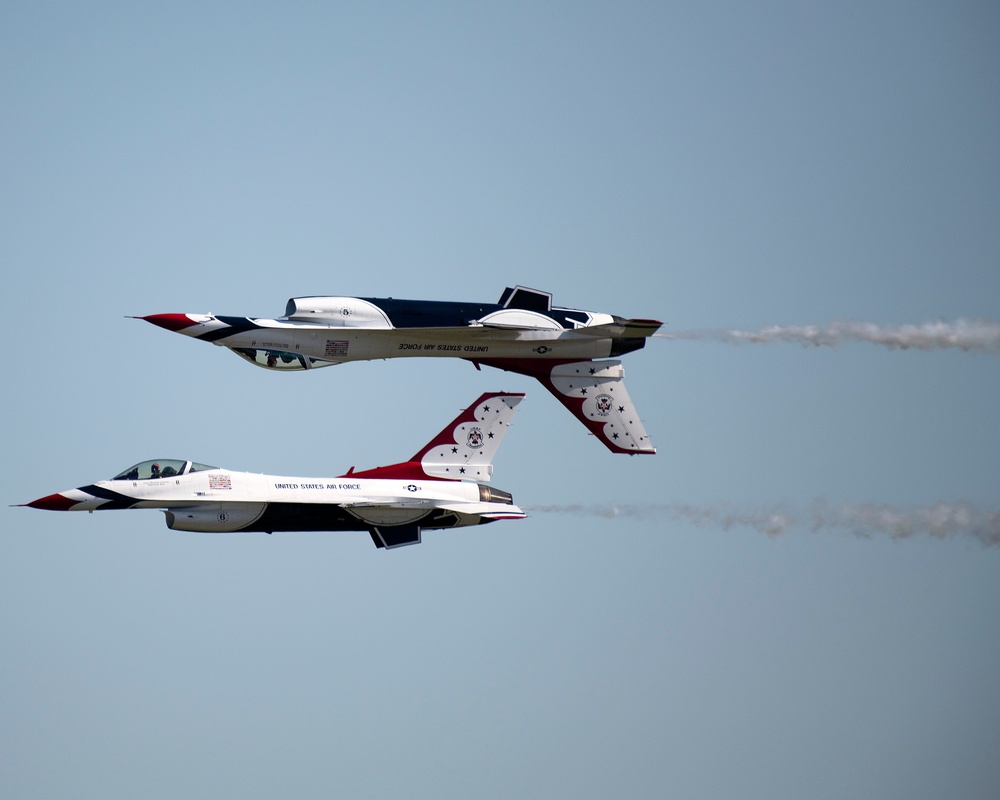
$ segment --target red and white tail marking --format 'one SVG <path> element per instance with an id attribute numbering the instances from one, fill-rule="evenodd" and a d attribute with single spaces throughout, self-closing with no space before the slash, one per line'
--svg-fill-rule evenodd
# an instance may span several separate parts
<path id="1" fill-rule="evenodd" d="M 624 369 L 617 359 L 553 363 L 530 359 L 483 359 L 480 363 L 536 378 L 600 440 L 613 452 L 629 454 L 655 454 L 655 450 L 624 385 Z"/>
<path id="2" fill-rule="evenodd" d="M 492 474 L 492 460 L 510 424 L 518 405 L 524 397 L 523 393 L 499 393 L 484 393 L 468 408 L 463 411 L 423 448 L 407 462 L 356 472 L 352 470 L 348 475 L 366 478 L 392 478 L 490 481 Z"/>
<path id="3" fill-rule="evenodd" d="M 652 454 L 656 452 L 623 383 L 624 370 L 619 360 L 571 362 L 553 367 L 549 376 L 550 390 L 611 449 L 618 452 Z"/>
<path id="4" fill-rule="evenodd" d="M 496 393 L 486 393 L 461 414 L 432 441 L 411 459 L 420 463 L 427 477 L 489 481 L 492 474 L 492 460 L 514 415 L 517 406 L 523 398 L 524 394 Z"/>

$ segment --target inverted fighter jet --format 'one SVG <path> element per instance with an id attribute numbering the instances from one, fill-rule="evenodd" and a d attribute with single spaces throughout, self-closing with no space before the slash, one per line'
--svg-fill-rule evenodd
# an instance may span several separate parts
<path id="1" fill-rule="evenodd" d="M 168 459 L 148 460 L 130 467 L 109 480 L 52 494 L 24 505 L 37 509 L 69 511 L 151 508 L 164 510 L 168 529 L 212 533 L 299 531 L 368 531 L 377 548 L 392 548 L 421 542 L 421 530 L 461 527 L 527 516 L 513 503 L 511 494 L 487 485 L 492 475 L 492 460 L 524 394 L 488 393 L 481 396 L 408 461 L 361 471 L 350 470 L 337 478 L 284 477 L 233 471 L 191 461 Z"/>
<path id="2" fill-rule="evenodd" d="M 621 363 L 616 357 L 641 348 L 663 323 L 655 320 L 634 319 L 552 306 L 552 294 L 519 286 L 506 289 L 497 304 L 322 296 L 289 299 L 284 316 L 274 319 L 199 314 L 155 314 L 137 317 L 163 328 L 228 348 L 254 365 L 274 370 L 303 370 L 355 361 L 405 357 L 452 357 L 535 377 L 614 453 L 647 454 L 656 453 L 626 390 Z"/>

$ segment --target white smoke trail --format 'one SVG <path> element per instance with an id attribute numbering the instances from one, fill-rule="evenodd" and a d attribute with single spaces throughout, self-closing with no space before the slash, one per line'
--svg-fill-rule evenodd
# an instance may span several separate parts
<path id="1" fill-rule="evenodd" d="M 781 506 L 753 509 L 721 504 L 700 507 L 686 504 L 558 505 L 523 507 L 526 512 L 568 514 L 614 519 L 620 517 L 636 519 L 652 519 L 663 518 L 715 529 L 748 528 L 775 537 L 794 529 L 815 531 L 842 530 L 864 538 L 882 535 L 895 539 L 904 539 L 919 535 L 926 535 L 940 539 L 962 536 L 975 538 L 985 546 L 1000 546 L 1000 511 L 983 511 L 968 503 L 938 503 L 932 506 L 907 510 L 885 505 L 870 504 L 833 506 L 817 499 L 806 510 L 795 511 Z"/>
<path id="2" fill-rule="evenodd" d="M 985 351 L 1000 352 L 1000 323 L 960 319 L 952 323 L 941 322 L 925 323 L 920 325 L 882 326 L 874 323 L 855 321 L 838 321 L 825 326 L 768 326 L 755 331 L 732 329 L 709 329 L 656 333 L 656 337 L 677 340 L 709 340 L 732 344 L 784 342 L 797 342 L 807 347 L 834 346 L 846 340 L 871 342 L 893 349 L 960 349 L 966 351 Z"/>

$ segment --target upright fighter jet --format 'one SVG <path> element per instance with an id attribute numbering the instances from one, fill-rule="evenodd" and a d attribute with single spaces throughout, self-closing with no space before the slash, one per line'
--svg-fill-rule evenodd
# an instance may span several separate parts
<path id="1" fill-rule="evenodd" d="M 83 511 L 149 508 L 164 510 L 169 529 L 195 532 L 368 531 L 377 548 L 392 548 L 421 542 L 421 530 L 469 526 L 526 516 L 508 493 L 487 485 L 492 475 L 492 459 L 524 394 L 510 393 L 484 393 L 408 461 L 361 471 L 350 470 L 336 478 L 285 477 L 233 471 L 182 459 L 150 459 L 126 469 L 111 479 L 49 495 L 24 505 L 32 508 L 61 511 Z"/>
<path id="2" fill-rule="evenodd" d="M 303 370 L 355 361 L 405 357 L 453 357 L 535 377 L 614 453 L 653 454 L 655 450 L 625 388 L 621 363 L 616 357 L 642 348 L 663 323 L 655 320 L 624 318 L 605 314 L 552 306 L 552 294 L 519 286 L 505 290 L 497 304 L 325 296 L 288 299 L 284 316 L 276 319 L 200 314 L 155 314 L 138 317 L 160 327 L 228 348 L 254 365 L 275 370 Z"/>

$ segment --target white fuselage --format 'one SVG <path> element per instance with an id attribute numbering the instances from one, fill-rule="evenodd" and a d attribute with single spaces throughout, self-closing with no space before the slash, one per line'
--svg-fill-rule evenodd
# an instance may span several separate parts
<path id="1" fill-rule="evenodd" d="M 404 525 L 426 520 L 421 527 L 458 527 L 498 519 L 524 517 L 520 509 L 510 503 L 483 501 L 484 493 L 495 491 L 474 482 L 456 480 L 365 479 L 348 477 L 316 478 L 268 475 L 215 469 L 164 478 L 101 481 L 93 485 L 61 492 L 62 496 L 75 503 L 70 510 L 93 510 L 129 508 L 166 509 L 170 528 L 224 532 L 243 530 L 282 530 L 361 530 L 380 525 Z M 429 517 L 447 514 L 445 524 L 437 524 Z"/>
<path id="2" fill-rule="evenodd" d="M 421 542 L 421 530 L 468 526 L 525 516 L 507 492 L 491 487 L 492 460 L 524 395 L 510 392 L 485 392 L 467 407 L 409 460 L 355 472 L 353 467 L 343 476 L 318 478 L 235 472 L 199 462 L 169 458 L 150 459 L 135 464 L 110 479 L 41 497 L 25 505 L 32 508 L 53 511 L 86 511 L 143 508 L 163 509 L 170 529 L 202 532 L 351 531 L 367 529 L 377 547 L 388 549 Z"/>
<path id="3" fill-rule="evenodd" d="M 140 318 L 162 328 L 226 348 L 258 367 L 280 371 L 306 370 L 357 361 L 422 357 L 455 358 L 536 378 L 570 410 L 610 451 L 630 455 L 656 453 L 625 389 L 617 357 L 644 347 L 662 324 L 658 320 L 624 318 L 601 313 L 552 306 L 550 294 L 520 287 L 506 289 L 498 304 L 328 296 L 289 298 L 284 316 L 277 319 L 188 313 L 151 314 Z"/>
<path id="4" fill-rule="evenodd" d="M 561 329 L 520 330 L 481 326 L 461 328 L 396 329 L 341 327 L 255 318 L 256 328 L 232 333 L 214 342 L 220 346 L 287 353 L 329 363 L 413 357 L 464 358 L 470 360 L 533 358 L 545 357 L 550 360 L 605 358 L 612 354 L 613 338 L 578 333 Z M 204 325 L 210 329 L 213 318 L 206 318 Z"/>

